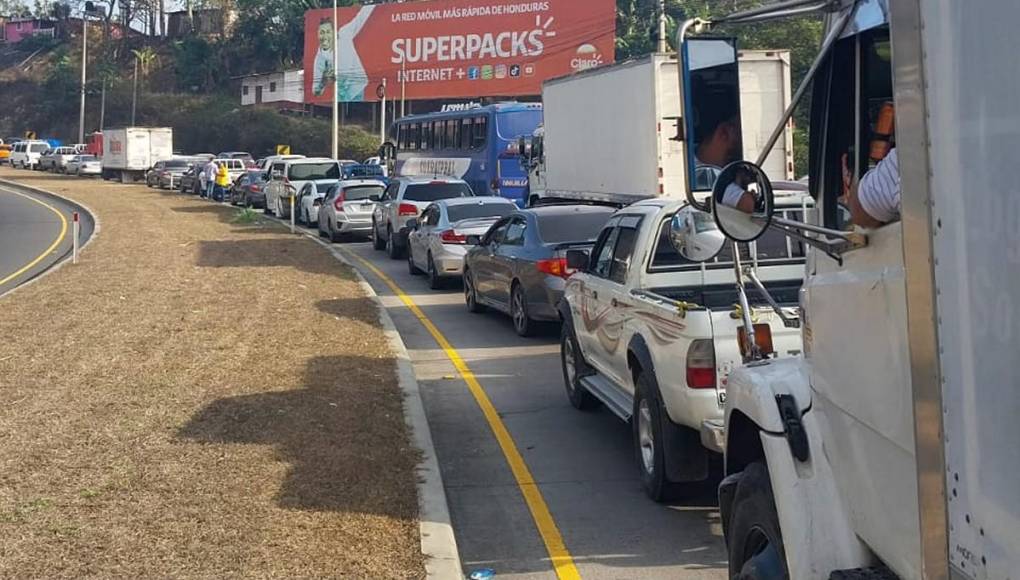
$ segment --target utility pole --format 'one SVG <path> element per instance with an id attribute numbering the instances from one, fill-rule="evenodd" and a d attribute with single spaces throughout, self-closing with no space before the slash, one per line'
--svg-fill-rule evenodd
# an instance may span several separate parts
<path id="1" fill-rule="evenodd" d="M 78 139 L 77 143 L 84 143 L 85 125 L 86 86 L 87 41 L 88 36 L 87 31 L 87 17 L 89 5 L 87 5 L 86 10 L 82 14 L 82 55 L 81 78 L 80 103 L 79 130 Z"/>
<path id="2" fill-rule="evenodd" d="M 406 60 L 403 56 L 401 59 L 401 91 L 400 112 L 400 116 L 402 119 L 405 115 L 406 84 Z"/>
<path id="3" fill-rule="evenodd" d="M 665 0 L 658 0 L 658 40 L 657 53 L 663 53 L 667 52 L 667 40 L 666 35 L 667 25 L 667 21 L 665 9 Z"/>
<path id="4" fill-rule="evenodd" d="M 333 0 L 333 34 L 332 38 L 333 58 L 333 86 L 332 131 L 332 159 L 339 159 L 339 101 L 340 97 L 339 90 L 339 70 L 338 47 L 338 13 L 337 0 Z"/>
<path id="5" fill-rule="evenodd" d="M 380 116 L 380 139 L 381 143 L 386 143 L 386 108 L 387 98 L 386 96 L 387 80 L 384 76 L 382 82 Z"/>
<path id="6" fill-rule="evenodd" d="M 104 127 L 105 119 L 106 90 L 106 80 L 105 75 L 102 81 L 100 115 L 98 132 L 102 132 Z"/>
<path id="7" fill-rule="evenodd" d="M 131 114 L 131 126 L 135 126 L 136 120 L 136 111 L 138 88 L 138 70 L 139 64 L 137 55 L 135 55 L 134 63 L 133 84 L 133 94 Z"/>

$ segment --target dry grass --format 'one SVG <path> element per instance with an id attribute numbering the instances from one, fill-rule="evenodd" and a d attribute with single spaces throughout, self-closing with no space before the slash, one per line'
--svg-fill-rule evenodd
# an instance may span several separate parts
<path id="1" fill-rule="evenodd" d="M 317 577 L 418 578 L 424 574 L 418 534 L 414 467 L 418 459 L 404 426 L 393 358 L 377 322 L 377 312 L 347 270 L 320 247 L 275 228 L 231 224 L 234 210 L 168 192 L 2 170 L 0 175 L 68 195 L 94 208 L 102 221 L 102 232 L 78 266 L 68 267 L 0 301 L 0 577 Z"/>

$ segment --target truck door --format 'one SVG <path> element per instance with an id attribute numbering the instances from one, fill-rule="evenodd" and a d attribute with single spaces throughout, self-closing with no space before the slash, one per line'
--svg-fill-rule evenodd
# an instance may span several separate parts
<path id="1" fill-rule="evenodd" d="M 625 352 L 627 345 L 622 343 L 622 328 L 623 318 L 619 310 L 619 294 L 614 291 L 614 287 L 619 285 L 612 279 L 615 252 L 622 232 L 619 218 L 614 218 L 603 232 L 591 254 L 592 258 L 582 290 L 581 311 L 584 331 L 578 337 L 581 342 L 582 351 L 586 359 L 598 372 L 620 385 L 619 372 L 615 371 L 613 362 L 621 349 Z M 617 307 L 613 306 L 613 301 L 617 301 Z"/>
<path id="2" fill-rule="evenodd" d="M 869 231 L 869 246 L 845 253 L 840 262 L 818 251 L 810 251 L 802 301 L 806 315 L 803 328 L 805 356 L 809 363 L 814 408 L 818 411 L 829 460 L 857 534 L 902 577 L 917 577 L 919 546 L 911 386 L 901 223 L 897 221 Z M 838 201 L 843 194 L 842 159 L 847 154 L 851 171 L 862 177 L 875 162 L 868 158 L 876 115 L 892 99 L 891 66 L 887 28 L 879 28 L 841 40 L 816 85 L 813 107 L 811 158 L 812 191 L 818 196 L 824 226 L 840 229 L 850 228 Z"/>
<path id="3" fill-rule="evenodd" d="M 633 393 L 634 389 L 628 367 L 628 348 L 633 329 L 630 323 L 634 305 L 627 285 L 628 275 L 634 260 L 634 253 L 642 219 L 642 216 L 623 216 L 619 223 L 616 243 L 614 247 L 607 277 L 600 284 L 603 290 L 598 299 L 608 307 L 605 323 L 598 339 L 605 350 L 606 375 L 629 393 Z"/>

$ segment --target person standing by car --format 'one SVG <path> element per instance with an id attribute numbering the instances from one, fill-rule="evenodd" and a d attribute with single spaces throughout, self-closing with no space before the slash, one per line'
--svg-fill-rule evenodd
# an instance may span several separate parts
<path id="1" fill-rule="evenodd" d="M 224 201 L 226 195 L 231 183 L 230 182 L 229 171 L 225 162 L 221 162 L 217 167 L 215 174 L 215 188 L 213 198 L 216 201 Z"/>
<path id="2" fill-rule="evenodd" d="M 218 170 L 218 166 L 212 158 L 204 167 L 203 171 L 204 181 L 205 182 L 203 191 L 200 197 L 211 199 L 215 185 L 216 174 Z"/>

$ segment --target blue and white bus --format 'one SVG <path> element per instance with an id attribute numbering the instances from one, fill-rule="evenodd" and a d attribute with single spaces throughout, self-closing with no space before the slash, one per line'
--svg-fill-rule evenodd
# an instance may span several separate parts
<path id="1" fill-rule="evenodd" d="M 391 137 L 397 149 L 395 171 L 398 176 L 445 176 L 464 179 L 477 195 L 495 195 L 511 199 L 520 206 L 524 207 L 528 175 L 519 161 L 517 139 L 520 135 L 530 135 L 542 122 L 542 104 L 509 102 L 465 110 L 407 116 L 400 119 L 391 126 Z"/>

